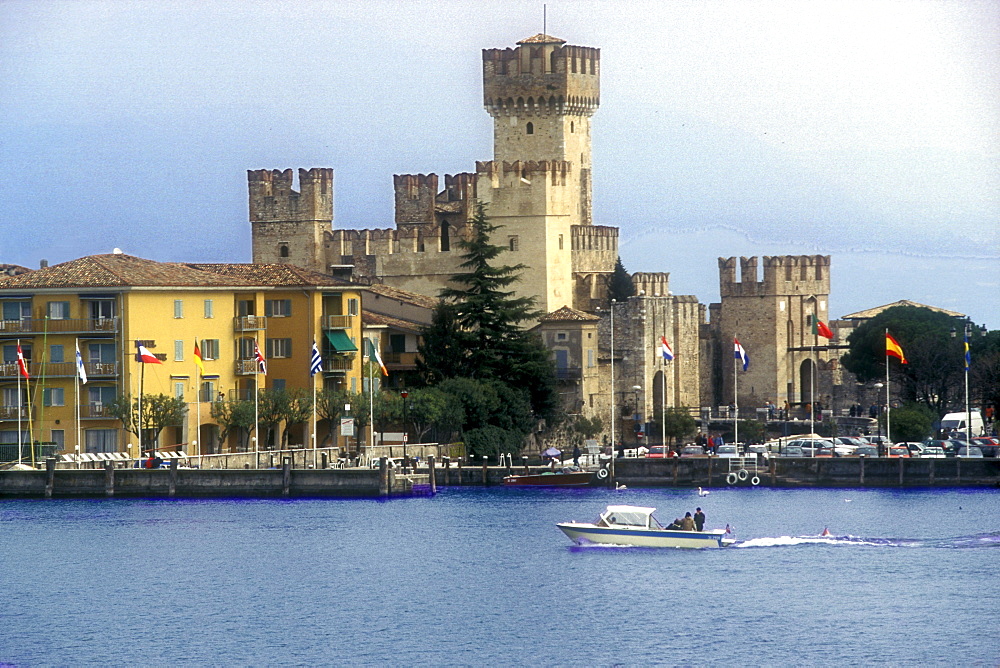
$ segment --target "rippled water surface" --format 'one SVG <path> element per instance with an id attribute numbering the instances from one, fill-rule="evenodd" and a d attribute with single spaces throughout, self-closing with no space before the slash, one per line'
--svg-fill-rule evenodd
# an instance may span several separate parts
<path id="1" fill-rule="evenodd" d="M 702 499 L 688 490 L 521 490 L 452 488 L 430 498 L 389 500 L 96 500 L 0 502 L 0 625 L 0 665 L 335 664 L 402 665 L 832 665 L 889 664 L 996 665 L 1000 657 L 997 635 L 1000 606 L 1000 491 L 718 489 Z M 573 546 L 554 525 L 560 521 L 593 519 L 609 502 L 654 506 L 663 521 L 703 506 L 710 527 L 734 525 L 739 542 L 730 549 L 693 551 Z"/>

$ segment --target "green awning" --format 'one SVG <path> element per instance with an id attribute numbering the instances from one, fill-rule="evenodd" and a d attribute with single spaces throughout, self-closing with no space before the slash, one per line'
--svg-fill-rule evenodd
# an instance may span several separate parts
<path id="1" fill-rule="evenodd" d="M 358 349 L 344 330 L 332 330 L 325 333 L 328 341 L 335 351 L 340 352 L 356 352 Z"/>

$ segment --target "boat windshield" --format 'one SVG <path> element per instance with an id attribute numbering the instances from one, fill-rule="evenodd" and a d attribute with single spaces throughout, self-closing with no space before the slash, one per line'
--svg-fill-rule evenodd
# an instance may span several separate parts
<path id="1" fill-rule="evenodd" d="M 659 526 L 655 519 L 649 514 L 641 512 L 617 510 L 607 514 L 606 519 L 609 524 L 623 526 L 630 526 L 644 528 L 651 526 L 655 528 Z"/>

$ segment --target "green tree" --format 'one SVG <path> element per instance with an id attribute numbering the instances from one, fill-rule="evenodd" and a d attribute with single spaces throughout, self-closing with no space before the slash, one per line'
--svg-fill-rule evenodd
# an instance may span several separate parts
<path id="1" fill-rule="evenodd" d="M 327 445 L 333 435 L 337 433 L 341 417 L 344 413 L 344 406 L 350 403 L 349 393 L 339 389 L 324 389 L 316 393 L 316 408 L 318 420 L 326 421 L 328 425 L 327 433 L 321 445 Z"/>
<path id="2" fill-rule="evenodd" d="M 523 446 L 524 435 L 519 433 L 491 425 L 466 431 L 463 437 L 467 454 L 472 458 L 485 456 L 493 458 L 505 453 L 519 454 Z"/>
<path id="3" fill-rule="evenodd" d="M 849 351 L 841 358 L 844 366 L 862 382 L 885 380 L 885 333 L 887 329 L 902 347 L 908 363 L 904 365 L 895 358 L 888 358 L 891 379 L 900 385 L 899 395 L 904 402 L 919 402 L 930 408 L 938 415 L 944 414 L 948 408 L 960 404 L 962 394 L 959 390 L 963 371 L 961 335 L 952 338 L 952 329 L 963 324 L 950 316 L 927 308 L 910 306 L 896 306 L 886 310 L 859 326 L 848 338 Z"/>
<path id="4" fill-rule="evenodd" d="M 574 422 L 574 430 L 578 433 L 585 439 L 594 439 L 604 428 L 603 422 L 599 416 L 595 416 L 589 419 L 581 416 Z"/>
<path id="5" fill-rule="evenodd" d="M 992 406 L 995 412 L 1000 406 L 1000 330 L 995 330 L 987 333 L 985 337 L 978 333 L 973 335 L 970 345 L 970 354 L 971 360 L 969 376 L 971 398 L 974 405 L 984 407 Z"/>
<path id="6" fill-rule="evenodd" d="M 282 417 L 284 424 L 282 439 L 283 447 L 287 448 L 290 431 L 291 427 L 308 422 L 311 418 L 313 407 L 311 394 L 300 388 L 286 389 L 287 401 L 284 405 L 285 412 Z M 303 446 L 310 445 L 303 441 Z"/>
<path id="7" fill-rule="evenodd" d="M 896 442 L 913 441 L 921 441 L 930 436 L 932 432 L 932 426 L 937 417 L 933 411 L 925 405 L 911 402 L 899 408 L 891 409 L 891 439 Z"/>
<path id="8" fill-rule="evenodd" d="M 163 429 L 168 426 L 181 426 L 187 414 L 187 406 L 183 399 L 162 394 L 150 395 L 145 393 L 142 397 L 142 437 L 139 433 L 139 399 L 126 395 L 120 395 L 107 406 L 108 413 L 121 421 L 127 432 L 137 435 L 149 451 L 153 449 Z"/>
<path id="9" fill-rule="evenodd" d="M 447 304 L 436 311 L 434 323 L 423 331 L 423 376 L 430 380 L 462 377 L 500 381 L 513 388 L 524 388 L 527 392 L 532 409 L 538 417 L 549 417 L 556 408 L 554 365 L 548 352 L 537 335 L 522 329 L 521 325 L 539 316 L 532 297 L 518 297 L 511 286 L 519 280 L 525 265 L 499 265 L 494 262 L 508 249 L 490 242 L 491 235 L 500 228 L 489 222 L 482 203 L 477 203 L 471 226 L 471 237 L 457 242 L 462 251 L 462 271 L 451 276 L 452 287 L 444 288 L 440 294 Z"/>
<path id="10" fill-rule="evenodd" d="M 663 428 L 668 439 L 673 439 L 678 446 L 682 444 L 682 439 L 695 433 L 696 425 L 695 419 L 691 416 L 688 408 L 684 407 L 677 407 L 673 408 L 668 408 L 662 416 L 663 422 Z"/>
<path id="11" fill-rule="evenodd" d="M 225 443 L 230 434 L 235 432 L 243 434 L 242 451 L 248 450 L 249 440 L 251 434 L 255 428 L 255 414 L 253 401 L 245 400 L 225 400 L 210 403 L 210 413 L 212 417 L 218 424 L 220 429 L 219 438 L 221 443 Z"/>
<path id="12" fill-rule="evenodd" d="M 608 289 L 609 307 L 611 299 L 619 302 L 623 302 L 635 294 L 635 287 L 619 256 L 616 260 L 616 264 L 608 285 Z"/>
<path id="13" fill-rule="evenodd" d="M 742 443 L 763 442 L 766 429 L 764 424 L 756 420 L 740 420 L 738 433 Z"/>
<path id="14" fill-rule="evenodd" d="M 418 442 L 423 441 L 424 437 L 433 429 L 448 434 L 460 429 L 464 420 L 464 410 L 460 401 L 452 395 L 436 387 L 415 389 L 411 391 L 407 400 L 406 418 Z"/>

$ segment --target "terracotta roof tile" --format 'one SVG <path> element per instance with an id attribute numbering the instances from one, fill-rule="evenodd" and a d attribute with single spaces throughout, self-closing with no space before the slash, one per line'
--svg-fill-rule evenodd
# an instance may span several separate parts
<path id="1" fill-rule="evenodd" d="M 567 41 L 541 33 L 540 33 L 533 36 L 517 42 L 517 44 L 547 44 L 552 43 L 561 44 L 565 44 Z"/>
<path id="2" fill-rule="evenodd" d="M 108 288 L 142 286 L 187 287 L 210 287 L 245 286 L 250 284 L 239 279 L 215 275 L 184 264 L 174 263 L 164 263 L 119 253 L 88 256 L 8 278 L 0 285 L 2 289 L 42 288 L 69 288 L 92 287 Z"/>
<path id="3" fill-rule="evenodd" d="M 561 321 L 599 321 L 600 317 L 589 314 L 572 308 L 568 306 L 564 306 L 559 309 L 546 315 L 540 319 L 540 322 Z"/>
<path id="4" fill-rule="evenodd" d="M 187 266 L 203 271 L 224 276 L 237 278 L 254 285 L 260 285 L 276 287 L 285 286 L 349 286 L 353 285 L 340 279 L 292 265 L 278 264 L 230 263 L 205 264 L 194 263 Z"/>
<path id="5" fill-rule="evenodd" d="M 386 327 L 399 330 L 417 332 L 421 331 L 424 327 L 419 323 L 380 314 L 374 313 L 362 310 L 362 322 L 363 326 L 377 326 Z"/>
<path id="6" fill-rule="evenodd" d="M 361 287 L 360 288 L 374 293 L 383 297 L 389 298 L 430 309 L 436 308 L 440 300 L 436 298 L 404 290 L 394 287 L 382 284 L 373 284 Z"/>

